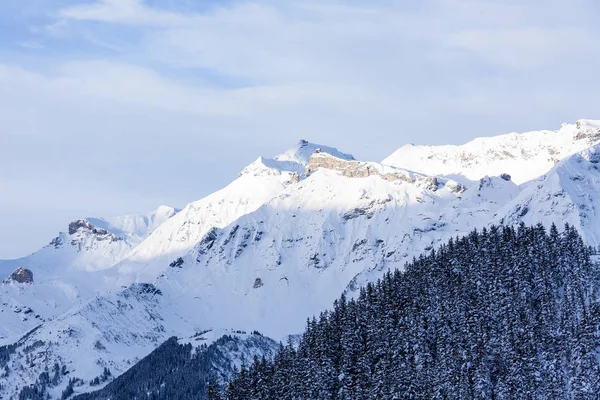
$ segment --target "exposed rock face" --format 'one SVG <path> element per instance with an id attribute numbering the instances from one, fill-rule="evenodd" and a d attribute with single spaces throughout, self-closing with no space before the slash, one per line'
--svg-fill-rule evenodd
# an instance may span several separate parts
<path id="1" fill-rule="evenodd" d="M 380 170 L 374 163 L 370 163 L 351 160 L 344 160 L 333 156 L 327 153 L 318 151 L 311 155 L 309 164 L 306 173 L 308 174 L 320 168 L 335 170 L 341 172 L 343 176 L 354 178 L 369 177 L 367 176 L 377 175 L 388 181 L 402 180 L 408 182 L 413 182 L 413 180 L 408 172 L 401 170 L 396 170 L 392 172 L 385 172 Z"/>
<path id="2" fill-rule="evenodd" d="M 33 283 L 33 273 L 31 270 L 21 267 L 19 267 L 13 272 L 7 280 L 8 281 L 12 281 L 20 283 Z"/>
<path id="3" fill-rule="evenodd" d="M 453 193 L 462 193 L 466 191 L 467 187 L 459 183 L 451 181 L 450 181 L 446 183 L 446 187 L 450 189 Z"/>
<path id="4" fill-rule="evenodd" d="M 264 285 L 261 278 L 256 278 L 254 283 L 253 288 L 259 288 L 263 286 Z"/>
<path id="5" fill-rule="evenodd" d="M 86 220 L 77 220 L 69 223 L 69 234 L 74 235 L 78 233 L 86 233 L 95 235 L 99 241 L 105 240 L 109 240 L 113 242 L 117 241 L 122 239 L 102 228 L 98 228 Z"/>
<path id="6" fill-rule="evenodd" d="M 575 139 L 578 140 L 587 139 L 589 144 L 597 143 L 600 139 L 600 128 L 596 126 L 590 126 L 585 123 L 585 121 L 579 120 L 575 123 L 578 130 L 577 134 L 575 135 Z"/>
<path id="7" fill-rule="evenodd" d="M 178 257 L 177 259 L 169 264 L 170 267 L 175 268 L 182 268 L 182 266 L 184 263 L 184 261 L 182 257 Z"/>
<path id="8" fill-rule="evenodd" d="M 511 181 L 511 176 L 509 175 L 510 174 L 504 173 L 500 175 L 501 178 L 506 181 Z"/>
<path id="9" fill-rule="evenodd" d="M 441 180 L 435 177 L 414 173 L 401 169 L 370 162 L 364 162 L 353 160 L 344 160 L 321 151 L 317 151 L 311 155 L 309 164 L 306 170 L 307 175 L 316 170 L 322 168 L 333 170 L 340 172 L 343 176 L 351 178 L 362 178 L 370 176 L 378 176 L 383 179 L 391 182 L 400 180 L 409 183 L 415 183 L 420 185 L 431 191 L 435 191 L 440 187 L 448 185 L 453 192 L 461 193 L 465 190 L 464 186 L 448 180 Z"/>
<path id="10" fill-rule="evenodd" d="M 433 191 L 437 190 L 439 183 L 437 178 L 435 177 L 426 177 L 424 180 L 425 183 L 425 187 L 430 190 Z"/>
<path id="11" fill-rule="evenodd" d="M 97 228 L 86 220 L 77 220 L 69 223 L 69 234 L 72 235 L 80 231 L 88 231 L 95 234 L 103 235 L 107 235 L 109 232 L 103 229 Z"/>

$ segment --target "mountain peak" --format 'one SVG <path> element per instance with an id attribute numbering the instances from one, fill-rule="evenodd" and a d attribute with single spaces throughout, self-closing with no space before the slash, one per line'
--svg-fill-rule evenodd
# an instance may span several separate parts
<path id="1" fill-rule="evenodd" d="M 105 235 L 109 235 L 108 231 L 102 228 L 98 228 L 91 223 L 86 219 L 79 219 L 81 220 L 76 220 L 69 223 L 69 235 L 74 235 L 78 232 L 87 232 L 103 236 Z"/>
<path id="2" fill-rule="evenodd" d="M 169 206 L 161 205 L 158 208 L 148 213 L 138 215 L 136 214 L 112 217 L 100 218 L 87 218 L 86 220 L 90 222 L 97 227 L 102 228 L 120 237 L 126 238 L 131 244 L 136 244 L 140 242 L 144 239 L 154 230 L 164 222 L 181 210 L 179 210 Z"/>
<path id="3" fill-rule="evenodd" d="M 343 160 L 355 160 L 351 154 L 344 153 L 333 147 L 312 143 L 302 139 L 297 144 L 286 151 L 272 158 L 259 157 L 255 162 L 251 164 L 242 171 L 240 175 L 246 175 L 250 174 L 257 175 L 270 174 L 274 171 L 279 172 L 287 172 L 296 173 L 299 175 L 303 174 L 310 162 L 311 155 L 318 151 L 326 153 Z"/>
<path id="4" fill-rule="evenodd" d="M 23 267 L 19 267 L 14 271 L 13 271 L 11 275 L 5 279 L 4 279 L 3 283 L 8 283 L 12 282 L 32 284 L 34 282 L 33 277 L 33 272 L 30 270 Z"/>
<path id="5" fill-rule="evenodd" d="M 272 160 L 298 163 L 306 166 L 309 164 L 311 155 L 317 151 L 327 153 L 337 158 L 348 160 L 356 160 L 351 154 L 344 153 L 335 148 L 327 146 L 312 143 L 302 139 L 296 145 L 285 152 L 273 158 Z"/>
<path id="6" fill-rule="evenodd" d="M 589 174 L 591 171 L 594 175 L 600 172 L 600 142 L 585 149 L 571 155 L 561 160 L 546 174 L 535 180 L 538 181 L 543 181 L 549 179 L 552 175 L 556 175 L 574 182 L 579 182 L 590 178 Z"/>
<path id="7" fill-rule="evenodd" d="M 600 200 L 598 194 L 600 190 L 600 143 L 568 156 L 561 160 L 545 174 L 523 185 L 519 196 L 499 214 L 498 222 L 509 225 L 522 221 L 530 225 L 541 222 L 548 226 L 550 222 L 561 223 L 568 223 L 578 229 L 585 237 L 589 244 L 595 246 L 600 243 L 600 229 L 597 223 L 598 214 L 596 206 Z"/>
<path id="8" fill-rule="evenodd" d="M 181 210 L 168 206 L 164 205 L 160 205 L 158 208 L 148 214 L 151 215 L 163 215 L 170 214 L 171 216 Z"/>
<path id="9" fill-rule="evenodd" d="M 600 129 L 600 120 L 582 119 L 580 119 L 576 121 L 576 127 L 579 129 L 587 127 L 587 128 L 591 128 Z"/>
<path id="10" fill-rule="evenodd" d="M 590 144 L 597 143 L 600 139 L 600 120 L 589 120 L 581 119 L 576 121 L 576 123 L 574 127 L 575 131 L 573 135 L 574 139 L 579 141 L 588 139 L 586 141 Z M 573 125 L 563 125 L 563 129 L 568 129 Z"/>
<path id="11" fill-rule="evenodd" d="M 511 133 L 492 137 L 478 138 L 462 145 L 428 146 L 404 145 L 383 161 L 384 164 L 403 168 L 431 175 L 442 175 L 467 182 L 478 180 L 486 175 L 496 176 L 506 172 L 511 175 L 515 183 L 520 184 L 534 179 L 547 172 L 562 159 L 585 149 L 592 145 L 600 142 L 600 121 L 580 119 L 574 124 L 563 124 L 561 128 L 553 131 L 545 130 L 522 133 Z"/>
<path id="12" fill-rule="evenodd" d="M 158 341 L 174 336 L 204 341 L 206 328 L 236 327 L 250 330 L 256 328 L 275 337 L 302 329 L 304 316 L 318 314 L 342 292 L 356 293 L 360 285 L 376 280 L 389 270 L 400 269 L 413 257 L 431 250 L 444 241 L 499 222 L 505 224 L 569 223 L 579 229 L 591 246 L 600 243 L 599 213 L 600 195 L 600 121 L 581 120 L 554 131 L 540 131 L 475 140 L 463 146 L 403 146 L 396 165 L 358 161 L 334 148 L 303 141 L 276 157 L 257 159 L 243 174 L 221 190 L 187 205 L 181 212 L 164 205 L 147 214 L 73 221 L 73 236 L 63 232 L 52 246 L 26 258 L 0 264 L 0 278 L 22 265 L 35 273 L 35 286 L 13 285 L 0 286 L 0 303 L 9 304 L 14 312 L 4 312 L 0 321 L 0 338 L 14 338 L 20 349 L 10 356 L 11 381 L 0 389 L 0 397 L 11 397 L 18 386 L 32 384 L 45 369 L 58 361 L 68 364 L 71 374 L 88 382 L 96 376 L 97 358 L 110 365 L 115 376 L 125 371 L 136 356 L 150 353 Z M 46 361 L 30 366 L 23 355 L 27 345 L 35 348 L 30 355 Z M 124 240 L 101 240 L 92 230 L 103 230 Z M 465 185 L 454 183 L 452 173 L 470 181 Z M 93 357 L 76 357 L 83 351 L 92 351 Z M 516 185 L 534 174 L 536 180 Z M 161 224 L 161 218 L 177 213 Z M 38 340 L 47 344 L 37 349 Z M 439 174 L 428 172 L 439 167 Z"/>
<path id="13" fill-rule="evenodd" d="M 52 276 L 64 268 L 70 270 L 94 271 L 111 267 L 123 258 L 131 249 L 135 247 L 145 239 L 164 222 L 180 211 L 171 207 L 161 205 L 155 210 L 145 214 L 120 216 L 103 218 L 88 217 L 74 220 L 69 223 L 66 231 L 61 232 L 44 247 L 36 252 L 15 260 L 5 260 L 5 265 L 13 266 L 17 264 L 28 268 L 33 267 L 39 272 L 40 268 L 51 273 L 42 276 L 42 280 Z"/>

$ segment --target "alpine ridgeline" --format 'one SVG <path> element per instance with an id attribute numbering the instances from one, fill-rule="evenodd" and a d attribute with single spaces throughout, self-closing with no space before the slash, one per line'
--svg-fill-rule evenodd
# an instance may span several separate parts
<path id="1" fill-rule="evenodd" d="M 103 219 L 89 218 L 72 222 L 67 230 L 38 252 L 18 260 L 0 261 L 0 273 L 4 279 L 0 292 L 0 398 L 14 398 L 25 387 L 31 389 L 42 380 L 49 397 L 60 397 L 64 391 L 78 394 L 103 388 L 174 335 L 183 343 L 194 343 L 202 332 L 225 335 L 240 330 L 250 332 L 256 330 L 276 340 L 303 330 L 305 318 L 328 308 L 343 293 L 353 298 L 362 286 L 374 281 L 452 238 L 492 225 L 541 224 L 547 228 L 567 222 L 580 233 L 586 245 L 597 246 L 600 242 L 600 222 L 597 211 L 600 189 L 600 121 L 581 120 L 555 131 L 544 131 L 477 139 L 463 146 L 422 147 L 404 146 L 382 163 L 358 161 L 334 148 L 303 142 L 275 158 L 259 158 L 241 172 L 239 177 L 223 189 L 178 210 L 164 206 L 146 215 Z M 255 346 L 252 354 L 269 356 L 262 346 Z M 23 283 L 10 277 L 24 277 Z"/>

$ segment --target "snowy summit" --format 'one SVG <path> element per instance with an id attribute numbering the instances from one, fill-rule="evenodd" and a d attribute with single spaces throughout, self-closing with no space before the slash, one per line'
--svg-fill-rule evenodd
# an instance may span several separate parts
<path id="1" fill-rule="evenodd" d="M 163 206 L 147 214 L 105 218 L 85 218 L 71 222 L 49 245 L 22 259 L 0 261 L 0 271 L 5 279 L 0 288 L 0 301 L 7 311 L 0 313 L 0 341 L 11 346 L 5 362 L 11 373 L 0 388 L 0 395 L 10 398 L 19 387 L 35 382 L 43 371 L 57 363 L 82 380 L 78 392 L 98 389 L 88 384 L 110 367 L 112 380 L 171 337 L 202 338 L 202 332 L 260 332 L 278 341 L 303 330 L 307 316 L 318 315 L 343 293 L 354 297 L 362 286 L 378 279 L 455 237 L 496 224 L 573 225 L 590 245 L 600 245 L 600 218 L 596 211 L 600 186 L 598 163 L 600 122 L 582 120 L 553 131 L 539 131 L 477 139 L 461 146 L 403 146 L 382 162 L 360 161 L 332 147 L 302 141 L 274 158 L 261 157 L 241 171 L 239 177 L 219 191 L 186 205 L 181 211 Z M 249 341 L 244 346 L 264 346 L 264 352 L 273 350 L 268 341 Z M 67 388 L 68 378 L 56 382 L 55 392 Z M 14 276 L 27 278 L 28 285 L 15 284 Z M 27 359 L 44 360 L 28 365 Z"/>

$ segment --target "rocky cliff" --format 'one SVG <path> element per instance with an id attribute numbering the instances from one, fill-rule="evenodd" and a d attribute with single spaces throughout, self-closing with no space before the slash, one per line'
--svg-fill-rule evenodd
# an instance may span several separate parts
<path id="1" fill-rule="evenodd" d="M 434 191 L 443 186 L 448 186 L 453 192 L 459 192 L 464 190 L 463 186 L 453 181 L 415 173 L 402 169 L 383 165 L 378 163 L 370 162 L 364 162 L 353 160 L 347 160 L 336 157 L 323 151 L 317 150 L 311 155 L 309 164 L 306 169 L 306 176 L 320 168 L 338 171 L 342 176 L 350 178 L 362 178 L 372 176 L 378 176 L 383 179 L 390 182 L 399 181 L 410 183 L 416 183 L 425 188 Z"/>

